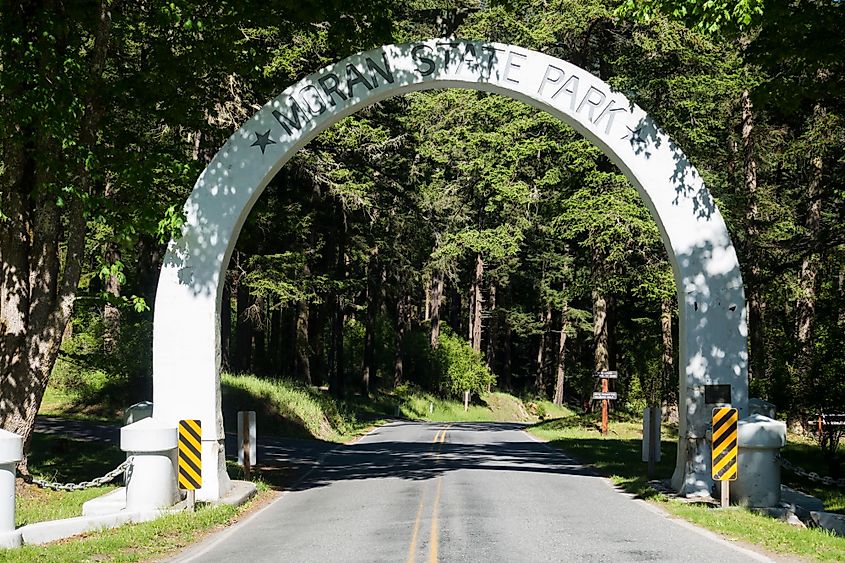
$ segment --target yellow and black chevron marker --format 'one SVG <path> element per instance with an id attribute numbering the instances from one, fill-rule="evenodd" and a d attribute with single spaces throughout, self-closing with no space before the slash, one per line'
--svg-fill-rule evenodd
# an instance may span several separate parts
<path id="1" fill-rule="evenodd" d="M 179 425 L 178 456 L 178 480 L 180 488 L 191 491 L 202 487 L 202 479 L 201 475 L 202 461 L 201 454 L 202 448 L 201 443 L 202 439 L 201 420 L 180 420 Z"/>
<path id="2" fill-rule="evenodd" d="M 738 413 L 737 409 L 727 407 L 723 408 L 714 408 L 712 416 L 712 479 L 719 481 L 732 481 L 737 479 L 737 433 Z"/>

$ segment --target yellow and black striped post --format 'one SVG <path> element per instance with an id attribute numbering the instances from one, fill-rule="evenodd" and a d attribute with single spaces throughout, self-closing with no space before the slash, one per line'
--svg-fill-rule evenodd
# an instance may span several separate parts
<path id="1" fill-rule="evenodd" d="M 202 487 L 202 437 L 201 420 L 180 420 L 179 425 L 178 456 L 178 477 L 179 487 L 191 492 Z"/>
<path id="2" fill-rule="evenodd" d="M 713 409 L 712 420 L 712 476 L 713 480 L 722 482 L 722 506 L 727 507 L 729 503 L 729 482 L 737 479 L 738 472 L 737 461 L 738 448 L 737 439 L 738 412 L 736 408 L 723 407 Z"/>

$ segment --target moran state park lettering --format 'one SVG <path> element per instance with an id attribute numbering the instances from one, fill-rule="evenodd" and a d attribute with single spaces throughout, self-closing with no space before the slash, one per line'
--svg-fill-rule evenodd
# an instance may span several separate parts
<path id="1" fill-rule="evenodd" d="M 273 110 L 272 115 L 289 136 L 302 129 L 314 116 L 323 114 L 329 108 L 353 98 L 358 94 L 364 95 L 385 83 L 392 84 L 395 80 L 394 74 L 386 54 L 382 52 L 382 59 L 379 63 L 370 57 L 366 57 L 362 65 L 347 63 L 342 73 L 329 72 L 317 78 L 317 85 L 308 84 L 282 102 L 281 107 Z"/>
<path id="2" fill-rule="evenodd" d="M 628 109 L 602 84 L 586 73 L 570 69 L 562 62 L 548 63 L 540 54 L 498 45 L 445 39 L 436 41 L 404 45 L 400 51 L 386 50 L 354 57 L 303 81 L 293 94 L 279 98 L 271 111 L 272 116 L 285 133 L 272 135 L 273 139 L 265 140 L 267 133 L 258 130 L 253 134 L 262 136 L 257 146 L 264 152 L 267 146 L 281 141 L 283 136 L 294 137 L 309 129 L 315 118 L 337 108 L 364 100 L 380 87 L 401 82 L 416 83 L 434 81 L 449 76 L 466 83 L 492 83 L 551 101 L 557 107 L 590 123 L 596 133 L 610 134 L 615 124 L 625 122 Z"/>

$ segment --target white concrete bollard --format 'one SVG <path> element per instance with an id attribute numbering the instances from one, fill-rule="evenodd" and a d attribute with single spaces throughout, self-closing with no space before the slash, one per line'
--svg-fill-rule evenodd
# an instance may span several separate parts
<path id="1" fill-rule="evenodd" d="M 128 473 L 126 488 L 126 510 L 132 512 L 142 512 L 171 506 L 180 500 L 175 469 L 175 459 L 177 443 L 177 430 L 175 426 L 164 424 L 152 418 L 146 418 L 121 428 L 121 449 L 134 457 Z"/>
<path id="2" fill-rule="evenodd" d="M 21 545 L 21 533 L 15 530 L 15 491 L 16 465 L 23 457 L 23 440 L 21 436 L 4 430 L 0 430 L 0 547 L 6 548 L 17 547 Z"/>
<path id="3" fill-rule="evenodd" d="M 731 484 L 730 490 L 732 499 L 736 503 L 753 507 L 774 507 L 780 502 L 781 479 L 781 471 L 779 451 L 786 443 L 786 424 L 760 414 L 754 414 L 738 421 L 737 437 L 738 449 L 738 480 Z"/>
<path id="4" fill-rule="evenodd" d="M 126 408 L 124 415 L 124 425 L 128 425 L 141 420 L 152 417 L 153 409 L 153 403 L 149 401 L 141 401 Z"/>

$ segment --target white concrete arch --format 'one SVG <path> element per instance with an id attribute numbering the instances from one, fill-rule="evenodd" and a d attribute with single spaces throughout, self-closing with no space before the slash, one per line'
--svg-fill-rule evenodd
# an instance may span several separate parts
<path id="1" fill-rule="evenodd" d="M 509 45 L 447 39 L 386 46 L 349 57 L 300 80 L 268 103 L 231 136 L 198 179 L 184 209 L 187 217 L 180 239 L 170 242 L 158 285 L 154 326 L 154 419 L 170 424 L 187 417 L 203 420 L 203 487 L 197 498 L 214 500 L 229 488 L 223 453 L 223 424 L 220 403 L 220 343 L 219 324 L 223 275 L 241 228 L 256 200 L 280 168 L 304 145 L 338 120 L 382 99 L 419 90 L 459 87 L 493 92 L 514 98 L 556 116 L 602 149 L 635 186 L 657 224 L 671 261 L 678 290 L 680 318 L 679 375 L 680 431 L 674 486 L 689 493 L 710 493 L 708 430 L 711 407 L 705 403 L 705 385 L 730 385 L 730 401 L 744 417 L 748 399 L 745 300 L 737 255 L 722 217 L 697 172 L 674 142 L 654 124 L 645 112 L 591 73 L 548 55 Z"/>

